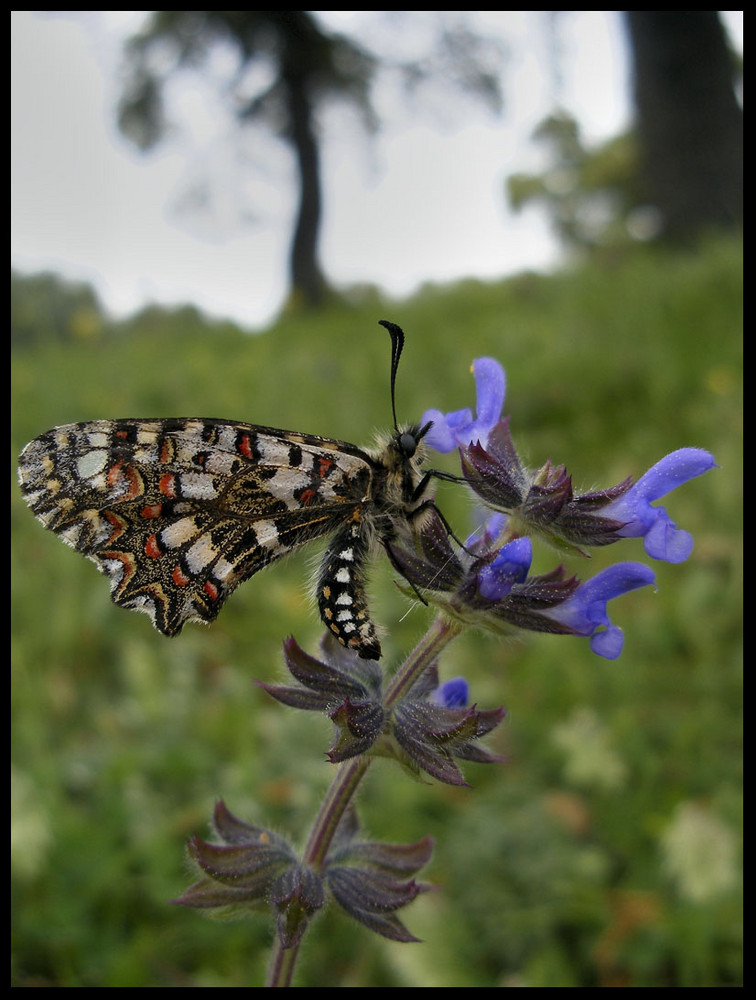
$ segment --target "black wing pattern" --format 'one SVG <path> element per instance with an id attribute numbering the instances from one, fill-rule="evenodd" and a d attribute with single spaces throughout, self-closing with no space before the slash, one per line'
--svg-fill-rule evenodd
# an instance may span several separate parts
<path id="1" fill-rule="evenodd" d="M 300 545 L 361 521 L 361 508 L 368 502 L 376 463 L 356 446 L 330 439 L 221 420 L 192 418 L 163 420 L 103 420 L 64 425 L 42 434 L 23 449 L 18 475 L 26 501 L 40 522 L 90 559 L 109 577 L 114 604 L 148 613 L 156 627 L 166 635 L 178 634 L 186 621 L 212 622 L 229 594 L 248 577 Z"/>

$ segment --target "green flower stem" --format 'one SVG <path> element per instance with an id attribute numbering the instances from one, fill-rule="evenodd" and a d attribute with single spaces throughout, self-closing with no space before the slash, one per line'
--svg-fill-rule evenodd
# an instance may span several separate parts
<path id="1" fill-rule="evenodd" d="M 317 871 L 321 871 L 337 828 L 371 763 L 371 758 L 364 756 L 342 764 L 327 793 L 312 827 L 303 855 L 303 862 Z M 384 698 L 384 707 L 389 710 L 417 680 L 438 656 L 448 643 L 463 629 L 462 625 L 439 616 L 406 660 L 389 685 Z M 284 949 L 278 937 L 273 948 L 266 987 L 290 987 L 301 939 L 294 947 Z"/>

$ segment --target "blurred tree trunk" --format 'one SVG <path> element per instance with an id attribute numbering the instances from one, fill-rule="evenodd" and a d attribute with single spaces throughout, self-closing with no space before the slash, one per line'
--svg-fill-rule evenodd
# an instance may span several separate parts
<path id="1" fill-rule="evenodd" d="M 290 146 L 296 159 L 299 181 L 299 198 L 297 216 L 289 257 L 291 292 L 298 303 L 314 307 L 322 302 L 327 288 L 317 255 L 322 200 L 321 195 L 319 141 L 316 119 L 318 109 L 330 100 L 350 101 L 360 112 L 368 126 L 375 119 L 370 100 L 370 84 L 376 68 L 375 59 L 347 37 L 324 29 L 309 11 L 153 11 L 142 30 L 126 42 L 126 66 L 118 115 L 120 129 L 141 149 L 151 149 L 169 133 L 169 123 L 164 104 L 164 93 L 170 79 L 181 70 L 192 70 L 201 75 L 216 50 L 231 50 L 238 61 L 230 64 L 224 80 L 209 73 L 208 78 L 221 92 L 222 98 L 241 125 L 260 123 Z M 257 65 L 269 68 L 269 79 L 249 94 L 250 70 Z"/>
<path id="2" fill-rule="evenodd" d="M 289 114 L 289 138 L 296 154 L 299 176 L 299 202 L 294 234 L 291 245 L 289 266 L 293 293 L 300 296 L 307 305 L 314 306 L 322 303 L 326 290 L 326 282 L 320 267 L 318 255 L 318 242 L 320 229 L 322 198 L 321 194 L 319 145 L 315 130 L 314 109 L 308 91 L 308 84 L 293 66 L 292 71 L 284 75 L 287 91 L 287 102 Z"/>
<path id="3" fill-rule="evenodd" d="M 635 101 L 648 197 L 662 214 L 662 238 L 672 242 L 691 242 L 708 229 L 741 227 L 743 210 L 742 113 L 734 94 L 734 63 L 717 11 L 625 11 L 634 60 Z"/>
<path id="4" fill-rule="evenodd" d="M 201 79 L 216 52 L 225 56 L 206 77 L 241 126 L 259 123 L 290 146 L 296 158 L 299 178 L 299 205 L 289 257 L 292 296 L 297 303 L 313 307 L 322 303 L 328 289 L 318 258 L 318 241 L 322 212 L 320 141 L 317 124 L 318 113 L 331 102 L 349 103 L 357 109 L 368 132 L 377 128 L 378 118 L 371 101 L 371 85 L 381 65 L 379 58 L 347 36 L 327 29 L 312 11 L 151 11 L 142 30 L 126 41 L 118 119 L 120 130 L 143 151 L 151 148 L 171 133 L 170 108 L 165 106 L 165 91 L 179 72 L 192 71 Z M 428 79 L 481 99 L 498 112 L 501 101 L 499 82 L 501 49 L 496 43 L 478 36 L 466 27 L 464 17 L 444 18 L 448 12 L 434 12 L 426 18 L 428 42 L 424 59 L 391 64 L 415 87 Z M 230 50 L 237 62 L 227 60 Z"/>

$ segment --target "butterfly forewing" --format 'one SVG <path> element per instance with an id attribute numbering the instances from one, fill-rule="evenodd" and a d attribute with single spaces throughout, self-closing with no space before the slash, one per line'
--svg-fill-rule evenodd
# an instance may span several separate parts
<path id="1" fill-rule="evenodd" d="M 303 543 L 361 521 L 361 506 L 370 496 L 376 461 L 353 445 L 324 438 L 213 419 L 91 421 L 58 427 L 33 440 L 21 454 L 19 474 L 26 501 L 43 524 L 96 563 L 109 578 L 114 603 L 148 613 L 156 627 L 168 636 L 178 633 L 187 620 L 212 621 L 237 584 Z"/>

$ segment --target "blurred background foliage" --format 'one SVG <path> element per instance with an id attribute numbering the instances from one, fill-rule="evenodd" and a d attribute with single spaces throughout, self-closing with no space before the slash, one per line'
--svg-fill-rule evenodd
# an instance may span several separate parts
<path id="1" fill-rule="evenodd" d="M 507 644 L 472 632 L 456 640 L 440 664 L 444 678 L 465 674 L 479 706 L 507 705 L 509 716 L 493 743 L 510 760 L 501 767 L 468 766 L 468 790 L 415 783 L 386 763 L 375 765 L 358 802 L 365 828 L 373 837 L 406 842 L 430 833 L 438 842 L 428 877 L 442 888 L 412 904 L 406 922 L 423 944 L 399 945 L 379 940 L 332 909 L 316 922 L 297 973 L 301 986 L 733 986 L 741 984 L 740 832 L 741 822 L 741 252 L 737 238 L 711 238 L 688 250 L 630 246 L 555 273 L 426 288 L 408 301 L 388 301 L 371 288 L 333 298 L 317 312 L 290 311 L 258 336 L 207 318 L 190 306 L 172 311 L 153 307 L 119 323 L 106 316 L 92 290 L 47 275 L 12 278 L 12 459 L 26 441 L 56 423 L 119 416 L 213 415 L 366 442 L 390 421 L 387 339 L 376 320 L 399 322 L 409 338 L 397 384 L 399 419 L 416 419 L 430 405 L 449 410 L 474 403 L 469 364 L 475 356 L 495 355 L 506 367 L 513 438 L 526 460 L 565 462 L 580 488 L 611 485 L 685 444 L 710 449 L 721 468 L 677 491 L 667 507 L 697 541 L 688 563 L 656 566 L 659 592 L 641 591 L 618 601 L 615 620 L 626 629 L 626 650 L 613 664 L 592 656 L 585 641 L 543 636 Z M 221 796 L 238 816 L 303 838 L 332 773 L 322 756 L 331 735 L 325 720 L 282 709 L 251 683 L 281 677 L 280 641 L 289 633 L 314 650 L 321 630 L 307 594 L 315 553 L 297 554 L 241 587 L 210 629 L 190 626 L 173 641 L 154 632 L 147 618 L 114 608 L 104 577 L 39 526 L 12 483 L 13 981 L 16 986 L 248 986 L 262 983 L 271 936 L 266 917 L 221 924 L 168 905 L 191 880 L 181 847 L 192 833 L 206 835 L 214 801 Z M 384 559 L 370 575 L 374 616 L 387 628 L 385 664 L 390 670 L 421 634 L 430 612 L 401 598 Z M 459 487 L 440 483 L 439 504 L 461 536 L 480 518 Z M 617 558 L 644 559 L 641 545 L 630 541 L 571 568 L 585 577 Z M 557 557 L 542 551 L 536 568 L 553 567 Z"/>
<path id="2" fill-rule="evenodd" d="M 742 109 L 735 94 L 742 87 L 742 60 L 730 48 L 717 11 L 624 11 L 631 53 L 635 112 L 632 128 L 597 145 L 584 142 L 578 120 L 567 109 L 558 106 L 537 125 L 532 138 L 546 150 L 548 168 L 540 174 L 512 173 L 506 180 L 507 201 L 516 212 L 533 204 L 544 208 L 565 250 L 575 254 L 607 251 L 635 240 L 660 242 L 677 246 L 694 244 L 701 234 L 711 230 L 738 229 L 743 223 L 743 136 Z"/>

